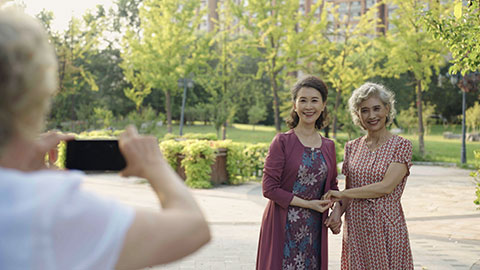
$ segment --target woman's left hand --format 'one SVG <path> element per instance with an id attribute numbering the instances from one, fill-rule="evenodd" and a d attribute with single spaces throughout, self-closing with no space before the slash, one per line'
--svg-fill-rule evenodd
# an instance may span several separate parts
<path id="1" fill-rule="evenodd" d="M 49 156 L 48 163 L 49 167 L 53 167 L 58 155 L 57 147 L 60 142 L 63 141 L 73 140 L 75 136 L 58 133 L 59 132 L 50 131 L 42 134 L 34 141 L 33 146 L 32 152 L 30 156 L 26 161 L 26 170 L 36 170 L 48 168 L 45 162 L 45 156 L 48 152 Z"/>

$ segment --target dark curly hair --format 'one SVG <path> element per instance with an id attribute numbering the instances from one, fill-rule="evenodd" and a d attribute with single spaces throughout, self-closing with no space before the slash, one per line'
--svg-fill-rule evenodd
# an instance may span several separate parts
<path id="1" fill-rule="evenodd" d="M 291 95 L 293 103 L 296 101 L 298 93 L 301 88 L 307 87 L 315 89 L 319 91 L 321 95 L 323 101 L 325 104 L 328 94 L 328 89 L 326 85 L 322 80 L 317 77 L 312 75 L 308 75 L 299 80 L 291 89 Z M 294 109 L 293 104 L 292 106 L 289 117 L 286 121 L 287 125 L 291 129 L 295 128 L 299 122 L 299 117 L 297 113 Z M 319 118 L 315 121 L 315 128 L 321 130 L 327 123 L 327 109 L 326 106 Z"/>

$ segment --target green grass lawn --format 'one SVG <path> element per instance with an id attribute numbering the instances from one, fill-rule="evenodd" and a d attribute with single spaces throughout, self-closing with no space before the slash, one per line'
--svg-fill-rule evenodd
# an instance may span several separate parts
<path id="1" fill-rule="evenodd" d="M 425 158 L 426 161 L 453 163 L 459 164 L 461 152 L 461 139 L 444 139 L 442 135 L 444 131 L 448 131 L 456 133 L 461 133 L 461 126 L 451 126 L 445 127 L 441 125 L 437 125 L 432 127 L 424 138 L 425 142 L 425 148 L 427 156 Z M 275 135 L 275 130 L 273 126 L 256 126 L 254 131 L 252 125 L 242 124 L 235 124 L 227 128 L 227 139 L 237 142 L 256 143 L 270 143 Z M 194 125 L 188 125 L 184 126 L 183 133 L 216 133 L 215 128 L 211 125 L 204 125 L 200 123 Z M 471 166 L 475 165 L 474 155 L 473 151 L 476 150 L 480 151 L 480 142 L 466 142 L 467 156 L 467 164 Z M 413 143 L 414 151 L 414 155 L 418 156 L 418 136 L 415 134 L 399 134 L 408 139 Z M 163 127 L 156 135 L 162 138 L 166 133 L 166 127 Z M 179 125 L 173 125 L 173 134 L 179 134 Z M 337 134 L 337 138 L 347 138 L 346 134 L 341 132 Z"/>

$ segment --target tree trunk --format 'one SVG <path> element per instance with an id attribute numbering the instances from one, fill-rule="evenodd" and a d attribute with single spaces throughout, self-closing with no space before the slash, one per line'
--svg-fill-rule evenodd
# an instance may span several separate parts
<path id="1" fill-rule="evenodd" d="M 416 84 L 417 98 L 417 104 L 418 122 L 418 126 L 419 152 L 422 157 L 423 157 L 425 153 L 424 144 L 424 131 L 423 118 L 422 97 L 422 90 L 421 81 L 417 80 Z"/>
<path id="2" fill-rule="evenodd" d="M 279 111 L 279 101 L 278 92 L 275 75 L 271 74 L 271 78 L 270 78 L 272 86 L 273 99 L 274 111 L 274 116 L 276 132 L 279 133 L 281 132 L 281 127 Z"/>
<path id="3" fill-rule="evenodd" d="M 172 133 L 172 121 L 171 104 L 171 97 L 170 92 L 171 91 L 167 90 L 165 92 L 165 99 L 167 118 L 167 131 L 168 133 Z"/>
<path id="4" fill-rule="evenodd" d="M 222 140 L 226 140 L 226 136 L 227 132 L 228 121 L 225 121 L 223 125 Z"/>
<path id="5" fill-rule="evenodd" d="M 338 113 L 338 109 L 340 105 L 341 99 L 341 89 L 337 89 L 336 94 L 335 104 L 334 108 L 333 121 L 333 132 L 332 138 L 335 139 L 336 139 L 338 124 L 338 119 L 337 115 Z"/>

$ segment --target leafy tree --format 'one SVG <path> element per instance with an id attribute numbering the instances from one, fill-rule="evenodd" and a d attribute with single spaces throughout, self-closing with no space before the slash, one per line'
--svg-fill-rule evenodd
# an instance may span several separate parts
<path id="1" fill-rule="evenodd" d="M 354 25 L 351 21 L 351 16 L 346 16 L 340 18 L 338 12 L 334 9 L 329 10 L 333 13 L 334 22 L 337 26 L 328 28 L 324 31 L 320 33 L 319 38 L 325 38 L 325 48 L 319 49 L 311 69 L 320 73 L 329 85 L 330 84 L 335 92 L 333 104 L 333 137 L 336 137 L 340 107 L 345 104 L 354 89 L 362 84 L 368 79 L 380 74 L 382 70 L 379 65 L 382 58 L 377 48 L 378 44 L 375 38 L 377 22 L 375 19 L 377 9 L 373 7 L 358 19 L 360 20 Z"/>
<path id="2" fill-rule="evenodd" d="M 139 14 L 140 7 L 144 0 L 117 0 L 115 3 L 117 7 L 114 22 L 114 29 L 118 32 L 122 32 L 128 27 L 133 31 L 139 34 L 140 30 L 141 22 Z"/>
<path id="3" fill-rule="evenodd" d="M 265 119 L 266 115 L 266 108 L 260 104 L 255 104 L 255 105 L 251 107 L 248 111 L 249 122 L 252 126 L 253 125 L 252 129 L 255 130 L 255 125 L 259 122 Z"/>
<path id="4" fill-rule="evenodd" d="M 168 132 L 172 132 L 172 110 L 171 97 L 179 90 L 178 79 L 190 76 L 203 62 L 205 47 L 206 42 L 199 37 L 196 32 L 205 11 L 200 9 L 200 0 L 145 0 L 140 10 L 141 35 L 137 35 L 130 29 L 124 39 L 124 51 L 122 55 L 124 59 L 124 69 L 128 81 L 136 84 L 129 92 L 129 96 L 146 97 L 149 87 L 156 91 L 162 91 L 165 95 L 165 106 L 167 117 Z M 136 96 L 134 92 L 141 92 Z"/>
<path id="5" fill-rule="evenodd" d="M 205 66 L 203 74 L 197 75 L 197 80 L 211 94 L 211 102 L 216 105 L 212 113 L 212 120 L 219 136 L 220 128 L 223 124 L 223 130 L 222 139 L 226 139 L 226 135 L 228 123 L 233 121 L 233 118 L 238 107 L 236 101 L 238 94 L 236 78 L 239 76 L 238 67 L 242 56 L 245 52 L 244 47 L 244 36 L 239 33 L 239 24 L 236 23 L 233 10 L 235 2 L 231 0 L 227 0 L 218 3 L 219 5 L 217 9 L 218 15 L 218 19 L 214 19 L 214 31 L 209 38 L 211 47 L 208 61 L 209 65 Z M 238 33 L 233 36 L 232 33 Z"/>
<path id="6" fill-rule="evenodd" d="M 63 32 L 56 32 L 51 29 L 50 24 L 54 17 L 53 13 L 45 10 L 39 13 L 36 17 L 43 23 L 56 50 L 59 64 L 59 90 L 53 101 L 54 105 L 52 111 L 52 120 L 58 124 L 64 119 L 78 120 L 80 115 L 82 115 L 81 110 L 88 111 L 86 104 L 93 103 L 94 99 L 90 94 L 98 92 L 99 88 L 97 82 L 97 78 L 92 69 L 92 64 L 95 58 L 93 56 L 98 54 L 101 46 L 101 42 L 100 38 L 108 25 L 105 12 L 102 6 L 97 6 L 96 10 L 87 12 L 80 18 L 72 18 L 67 29 Z M 90 111 L 93 112 L 93 107 L 90 107 Z"/>
<path id="7" fill-rule="evenodd" d="M 299 10 L 299 1 L 291 0 L 280 1 L 262 0 L 250 0 L 236 6 L 235 13 L 244 29 L 249 34 L 251 38 L 246 45 L 250 48 L 249 55 L 253 58 L 261 58 L 265 61 L 259 62 L 258 69 L 257 78 L 261 78 L 264 74 L 268 77 L 273 98 L 273 105 L 275 128 L 278 133 L 281 129 L 280 114 L 281 96 L 284 89 L 283 84 L 287 79 L 288 74 L 296 74 L 300 65 L 299 60 L 303 57 L 304 48 L 318 45 L 312 37 L 319 26 L 323 26 L 315 18 L 315 14 L 302 14 Z M 321 4 L 320 0 L 316 7 Z"/>
<path id="8" fill-rule="evenodd" d="M 479 1 L 469 0 L 468 4 L 465 8 L 461 0 L 455 0 L 453 12 L 449 10 L 451 12 L 440 12 L 436 9 L 430 9 L 425 12 L 420 13 L 421 17 L 425 23 L 427 29 L 433 36 L 437 40 L 441 41 L 442 44 L 448 48 L 452 56 L 451 63 L 453 64 L 450 68 L 450 72 L 454 74 L 459 72 L 463 75 L 469 72 L 473 72 L 477 71 L 480 64 L 480 44 L 478 38 L 478 34 L 480 31 L 480 22 L 479 18 L 480 14 L 480 5 Z"/>
<path id="9" fill-rule="evenodd" d="M 388 2 L 398 7 L 394 10 L 390 21 L 394 28 L 386 33 L 386 53 L 388 60 L 385 65 L 390 68 L 390 75 L 395 76 L 399 74 L 407 72 L 411 78 L 413 84 L 415 88 L 418 123 L 419 152 L 422 157 L 425 153 L 424 136 L 423 101 L 423 92 L 428 90 L 433 72 L 438 73 L 440 68 L 445 62 L 444 56 L 446 52 L 444 46 L 432 39 L 417 16 L 422 10 L 431 9 L 443 13 L 444 7 L 437 2 L 414 0 L 392 0 Z"/>

